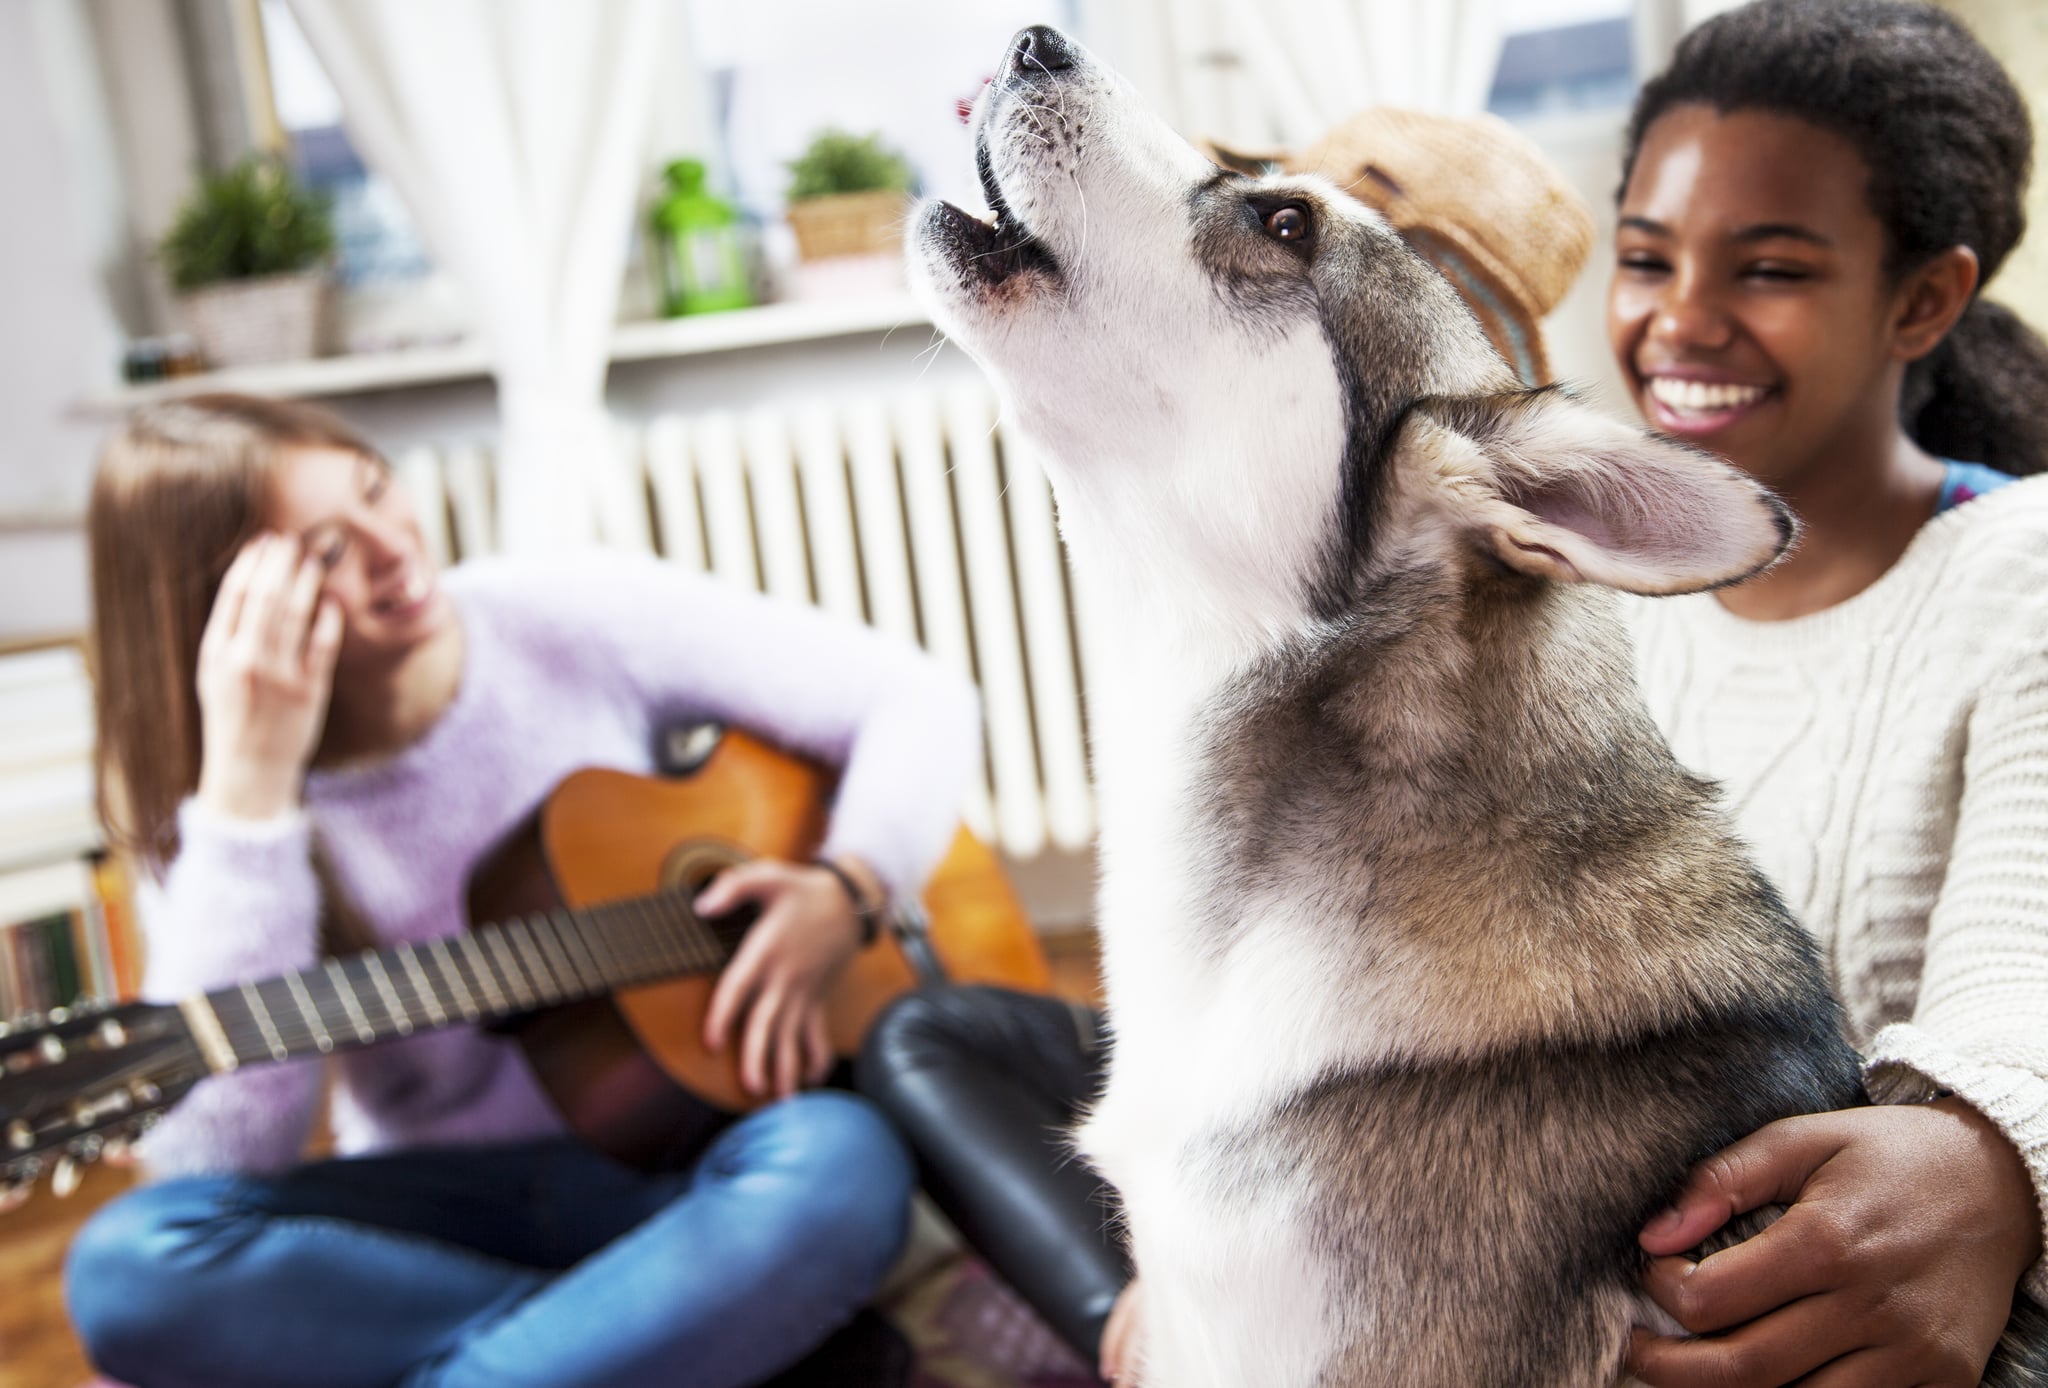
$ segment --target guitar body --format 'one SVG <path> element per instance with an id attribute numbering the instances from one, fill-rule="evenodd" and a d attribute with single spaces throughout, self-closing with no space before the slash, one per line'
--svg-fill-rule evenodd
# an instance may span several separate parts
<path id="1" fill-rule="evenodd" d="M 691 775 L 667 780 L 596 768 L 572 774 L 556 787 L 527 826 L 477 868 L 469 895 L 471 920 L 496 920 L 566 907 L 584 908 L 679 888 L 695 891 L 729 863 L 755 857 L 808 861 L 823 839 L 832 780 L 822 769 L 741 733 L 728 731 Z M 515 1027 L 530 1063 L 569 1126 L 584 1140 L 623 1161 L 644 1166 L 693 1147 L 723 1118 L 761 1104 L 740 1085 L 734 1048 L 714 1056 L 701 1043 L 702 1024 L 717 977 L 707 973 L 677 977 L 533 1014 Z M 949 980 L 1043 991 L 1051 979 L 1034 931 L 993 853 L 963 829 L 923 894 L 933 949 Z M 828 1031 L 839 1055 L 851 1057 L 881 1009 L 920 980 L 897 940 L 887 931 L 848 963 L 827 998 Z"/>
<path id="2" fill-rule="evenodd" d="M 276 977 L 240 981 L 171 1003 L 138 1001 L 54 1009 L 47 1017 L 0 1019 L 0 1209 L 54 1163 L 53 1184 L 62 1194 L 84 1164 L 137 1137 L 208 1075 L 356 1049 L 464 1023 L 513 1031 L 571 1129 L 597 1148 L 634 1165 L 670 1164 L 695 1152 L 730 1115 L 758 1105 L 740 1086 L 733 1056 L 708 1054 L 699 1037 L 716 978 L 746 934 L 746 915 L 700 919 L 689 904 L 719 870 L 754 856 L 807 861 L 821 844 L 833 780 L 823 770 L 744 735 L 708 727 L 688 730 L 682 748 L 709 747 L 678 780 L 591 769 L 565 778 L 524 826 L 479 863 L 470 880 L 471 929 L 456 935 L 339 955 Z M 924 892 L 928 932 L 886 933 L 848 962 L 827 997 L 830 1038 L 841 1056 L 853 1056 L 881 1008 L 926 976 L 1044 991 L 1050 975 L 1035 934 L 992 853 L 963 831 Z"/>

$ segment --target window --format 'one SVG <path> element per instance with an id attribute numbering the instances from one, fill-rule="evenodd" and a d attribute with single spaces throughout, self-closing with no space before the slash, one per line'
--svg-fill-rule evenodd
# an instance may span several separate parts
<path id="1" fill-rule="evenodd" d="M 338 279 L 350 290 L 387 288 L 422 279 L 432 272 L 432 264 L 395 188 L 365 167 L 342 124 L 342 103 L 283 0 L 262 0 L 261 18 L 273 110 L 289 144 L 289 157 L 300 178 L 333 198 L 338 244 Z"/>
<path id="2" fill-rule="evenodd" d="M 781 215 L 788 179 L 785 162 L 798 156 L 818 130 L 833 125 L 860 134 L 876 132 L 908 158 L 924 192 L 973 206 L 981 202 L 969 137 L 956 111 L 957 102 L 973 98 L 1017 29 L 1043 21 L 1076 31 L 1075 0 L 987 0 L 967 7 L 954 0 L 883 0 L 855 7 L 838 0 L 762 0 L 744 7 L 721 0 L 689 0 L 690 55 L 709 85 L 714 151 L 672 151 L 709 155 L 715 176 L 749 212 L 770 221 Z"/>
<path id="3" fill-rule="evenodd" d="M 1629 5 L 1613 0 L 1511 0 L 1502 10 L 1507 32 L 1487 104 L 1489 110 L 1513 121 L 1570 111 L 1604 110 L 1627 106 L 1634 96 L 1635 80 Z"/>

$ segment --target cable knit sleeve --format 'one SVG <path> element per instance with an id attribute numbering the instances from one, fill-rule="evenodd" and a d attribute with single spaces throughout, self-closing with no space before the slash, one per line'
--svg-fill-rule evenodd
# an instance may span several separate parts
<path id="1" fill-rule="evenodd" d="M 181 850 L 159 884 L 145 881 L 138 890 L 138 909 L 145 935 L 147 962 L 143 993 L 151 1001 L 175 1002 L 200 992 L 309 966 L 318 954 L 319 891 L 310 855 L 310 827 L 303 811 L 260 823 L 237 821 L 212 814 L 193 800 L 179 810 Z M 299 1158 L 321 1098 L 321 1072 L 318 1060 L 300 1060 L 201 1080 L 142 1143 L 141 1155 L 154 1176 L 283 1169 Z"/>
<path id="2" fill-rule="evenodd" d="M 1884 1028 L 1873 1040 L 1868 1058 L 1870 1091 L 1882 1103 L 1927 1099 L 1937 1088 L 1951 1091 L 1984 1114 L 2013 1142 L 2033 1175 L 2040 1212 L 2048 1226 L 2048 650 L 2037 646 L 2015 661 L 1985 688 L 1968 722 L 1962 793 L 1949 868 L 1929 922 L 1918 1002 L 1912 1020 Z M 2048 1304 L 2048 1259 L 2032 1268 L 2024 1284 L 2035 1299 Z"/>

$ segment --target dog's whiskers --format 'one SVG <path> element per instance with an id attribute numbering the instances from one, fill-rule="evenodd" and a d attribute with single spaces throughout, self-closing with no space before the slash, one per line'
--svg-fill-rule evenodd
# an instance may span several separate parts
<path id="1" fill-rule="evenodd" d="M 1058 116 L 1064 126 L 1067 120 L 1064 106 L 1065 90 L 1055 80 L 1055 92 L 1059 105 Z M 1028 61 L 1037 65 L 1048 78 L 1052 78 L 1052 72 L 1035 53 L 1027 54 Z"/>
<path id="2" fill-rule="evenodd" d="M 926 376 L 945 346 L 947 341 L 942 332 L 934 329 L 931 343 L 926 348 L 921 350 L 914 359 L 923 363 L 917 377 L 920 381 Z"/>

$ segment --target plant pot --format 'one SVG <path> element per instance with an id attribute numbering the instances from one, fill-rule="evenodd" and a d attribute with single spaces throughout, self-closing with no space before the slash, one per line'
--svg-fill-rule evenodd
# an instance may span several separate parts
<path id="1" fill-rule="evenodd" d="M 802 199 L 789 203 L 786 215 L 795 233 L 801 258 L 807 262 L 849 255 L 893 255 L 901 252 L 903 226 L 909 202 L 907 195 L 892 191 L 833 194 Z"/>
<path id="2" fill-rule="evenodd" d="M 330 296 L 329 276 L 325 270 L 217 283 L 180 295 L 180 304 L 187 323 L 210 367 L 221 367 L 298 360 L 319 355 L 325 340 Z"/>

